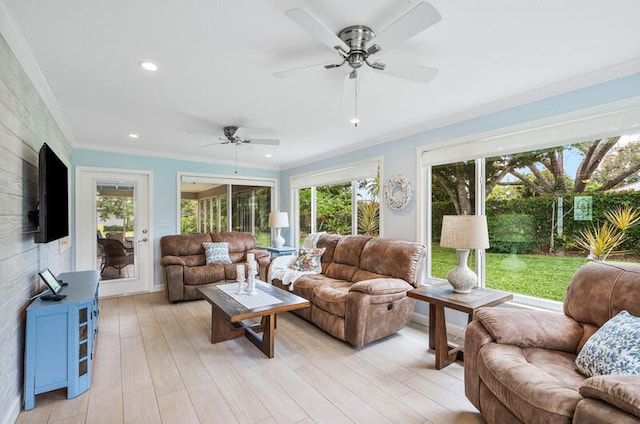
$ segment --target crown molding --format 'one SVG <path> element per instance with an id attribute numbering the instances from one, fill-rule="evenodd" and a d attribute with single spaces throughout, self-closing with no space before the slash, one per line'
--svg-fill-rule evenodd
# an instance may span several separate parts
<path id="1" fill-rule="evenodd" d="M 234 167 L 234 166 L 251 169 L 256 169 L 272 171 L 281 171 L 280 167 L 276 164 L 254 163 L 250 163 L 238 161 L 237 164 L 234 160 L 202 158 L 203 156 L 172 153 L 133 148 L 121 147 L 106 147 L 103 145 L 85 143 L 75 145 L 74 149 L 88 150 L 93 151 L 99 151 L 108 153 L 132 155 L 152 158 L 178 160 L 229 166 Z"/>

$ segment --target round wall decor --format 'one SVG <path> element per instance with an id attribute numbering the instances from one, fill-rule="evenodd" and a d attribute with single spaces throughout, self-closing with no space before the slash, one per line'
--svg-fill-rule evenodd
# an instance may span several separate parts
<path id="1" fill-rule="evenodd" d="M 389 208 L 396 210 L 401 210 L 405 208 L 412 198 L 412 187 L 409 181 L 405 178 L 399 175 L 389 179 L 384 186 L 384 192 L 385 200 Z"/>

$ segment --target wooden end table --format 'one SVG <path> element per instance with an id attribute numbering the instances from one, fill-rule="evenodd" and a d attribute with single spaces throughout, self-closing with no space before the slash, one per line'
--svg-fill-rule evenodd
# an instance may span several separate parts
<path id="1" fill-rule="evenodd" d="M 429 348 L 435 350 L 435 366 L 438 370 L 447 366 L 458 359 L 463 360 L 463 351 L 462 346 L 453 347 L 449 345 L 447 338 L 446 321 L 444 307 L 468 313 L 468 322 L 472 321 L 475 313 L 479 308 L 494 306 L 512 300 L 513 294 L 496 290 L 484 288 L 475 288 L 469 294 L 455 293 L 450 285 L 437 280 L 437 285 L 423 286 L 408 292 L 409 297 L 429 303 Z"/>
<path id="2" fill-rule="evenodd" d="M 306 299 L 263 282 L 256 282 L 256 290 L 279 299 L 280 303 L 266 304 L 251 308 L 245 306 L 224 291 L 218 286 L 235 282 L 221 282 L 196 287 L 196 289 L 212 305 L 211 343 L 216 343 L 244 336 L 263 352 L 269 358 L 274 358 L 274 343 L 277 313 L 298 309 L 310 306 L 310 302 Z M 261 324 L 251 325 L 246 324 L 242 321 L 261 316 Z"/>

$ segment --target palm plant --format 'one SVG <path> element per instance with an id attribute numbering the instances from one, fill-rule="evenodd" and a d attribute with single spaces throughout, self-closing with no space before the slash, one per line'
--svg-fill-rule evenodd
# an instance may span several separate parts
<path id="1" fill-rule="evenodd" d="M 613 211 L 604 212 L 608 222 L 603 223 L 600 227 L 594 226 L 589 229 L 582 230 L 579 235 L 573 237 L 574 244 L 581 248 L 588 251 L 590 258 L 598 260 L 605 260 L 611 253 L 622 253 L 624 252 L 615 250 L 623 243 L 627 230 L 640 224 L 640 207 L 633 209 L 626 205 L 616 207 Z"/>
<path id="2" fill-rule="evenodd" d="M 379 235 L 379 203 L 375 201 L 365 202 L 361 200 L 358 204 L 358 233 L 373 236 L 375 237 Z"/>

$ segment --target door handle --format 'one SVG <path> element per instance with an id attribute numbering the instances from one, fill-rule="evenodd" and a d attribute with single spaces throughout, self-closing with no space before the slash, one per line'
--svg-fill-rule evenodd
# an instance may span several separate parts
<path id="1" fill-rule="evenodd" d="M 138 239 L 138 243 L 146 242 L 149 240 L 146 238 L 146 237 L 139 240 Z"/>

